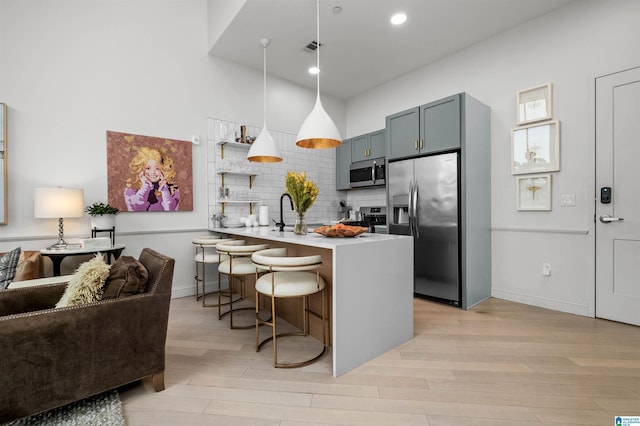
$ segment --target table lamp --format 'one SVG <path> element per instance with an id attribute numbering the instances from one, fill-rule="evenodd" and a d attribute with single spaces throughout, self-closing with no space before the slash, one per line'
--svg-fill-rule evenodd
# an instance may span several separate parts
<path id="1" fill-rule="evenodd" d="M 84 204 L 83 189 L 58 187 L 56 188 L 36 188 L 34 195 L 34 218 L 58 218 L 59 222 L 58 233 L 58 241 L 48 248 L 53 249 L 63 249 L 67 247 L 63 234 L 63 218 L 69 218 L 82 217 L 84 212 Z"/>

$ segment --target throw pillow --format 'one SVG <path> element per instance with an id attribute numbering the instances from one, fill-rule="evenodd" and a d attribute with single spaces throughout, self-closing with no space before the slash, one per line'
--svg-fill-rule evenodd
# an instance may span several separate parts
<path id="1" fill-rule="evenodd" d="M 22 251 L 16 270 L 16 273 L 13 281 L 25 281 L 40 278 L 41 264 L 41 254 L 36 251 Z"/>
<path id="2" fill-rule="evenodd" d="M 11 251 L 0 257 L 0 290 L 5 290 L 11 281 L 14 279 L 21 252 L 21 246 Z"/>
<path id="3" fill-rule="evenodd" d="M 148 279 L 148 272 L 145 266 L 134 258 L 130 256 L 121 256 L 112 264 L 109 276 L 104 287 L 103 299 L 130 296 L 144 292 Z"/>
<path id="4" fill-rule="evenodd" d="M 59 301 L 56 305 L 56 308 L 71 306 L 98 301 L 102 299 L 104 283 L 109 275 L 110 265 L 106 264 L 102 255 L 97 254 L 94 258 L 81 264 L 74 273 L 67 286 L 64 293 Z"/>

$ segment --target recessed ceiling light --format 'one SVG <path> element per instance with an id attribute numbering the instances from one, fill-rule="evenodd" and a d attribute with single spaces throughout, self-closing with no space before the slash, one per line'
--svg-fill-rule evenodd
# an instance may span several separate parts
<path id="1" fill-rule="evenodd" d="M 405 22 L 407 18 L 406 14 L 402 13 L 397 13 L 392 16 L 390 20 L 392 24 L 397 25 L 399 25 Z"/>
<path id="2" fill-rule="evenodd" d="M 309 73 L 314 75 L 319 74 L 320 70 L 320 69 L 315 66 L 311 67 L 310 67 L 308 71 Z"/>

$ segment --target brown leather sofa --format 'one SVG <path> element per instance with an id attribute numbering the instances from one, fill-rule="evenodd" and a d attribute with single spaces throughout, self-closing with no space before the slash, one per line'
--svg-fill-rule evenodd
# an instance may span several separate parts
<path id="1" fill-rule="evenodd" d="M 65 290 L 66 283 L 10 289 L 0 293 L 0 424 L 38 413 L 89 397 L 146 377 L 151 377 L 156 391 L 164 390 L 165 351 L 166 335 L 174 265 L 174 260 L 146 247 L 138 259 L 147 269 L 149 275 L 145 293 L 58 309 L 53 308 Z"/>

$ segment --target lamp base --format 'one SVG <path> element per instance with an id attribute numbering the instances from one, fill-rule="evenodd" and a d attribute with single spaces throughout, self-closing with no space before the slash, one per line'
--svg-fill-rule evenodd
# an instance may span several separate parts
<path id="1" fill-rule="evenodd" d="M 63 250 L 67 248 L 68 246 L 67 242 L 61 239 L 60 238 L 57 242 L 47 248 L 47 249 L 52 250 Z"/>
<path id="2" fill-rule="evenodd" d="M 48 247 L 47 248 L 47 249 L 54 250 L 62 250 L 66 249 L 68 245 L 66 241 L 64 240 L 63 235 L 64 234 L 63 227 L 63 218 L 59 218 L 58 235 L 58 239 L 56 243 Z"/>

